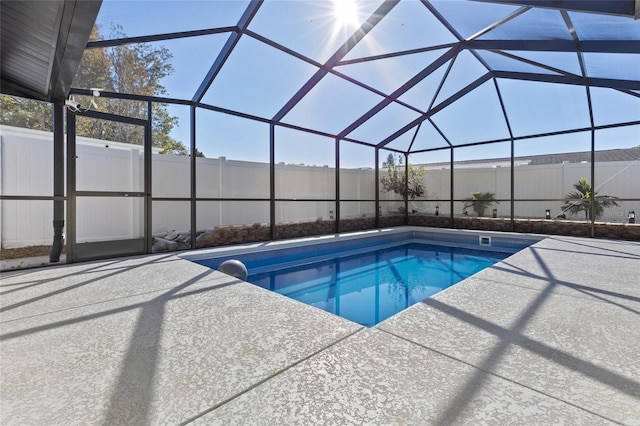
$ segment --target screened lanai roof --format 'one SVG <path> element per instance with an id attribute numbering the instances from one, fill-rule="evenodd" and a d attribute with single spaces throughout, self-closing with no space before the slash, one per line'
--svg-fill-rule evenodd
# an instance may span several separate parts
<path id="1" fill-rule="evenodd" d="M 456 146 L 515 139 L 624 124 L 636 124 L 630 137 L 640 141 L 640 28 L 634 1 L 478 1 L 448 0 L 354 1 L 352 10 L 336 13 L 336 3 L 328 1 L 104 1 L 97 19 L 102 39 L 89 41 L 87 52 L 123 44 L 147 43 L 167 48 L 172 54 L 173 73 L 162 81 L 166 92 L 151 99 L 173 105 L 190 105 L 230 113 L 274 124 L 308 130 L 331 137 L 407 152 L 416 152 Z M 106 96 L 150 99 L 137 92 L 102 94 Z M 109 29 L 119 25 L 118 35 L 109 38 Z M 75 87 L 75 93 L 82 94 L 87 88 Z M 188 115 L 179 119 L 188 123 Z"/>

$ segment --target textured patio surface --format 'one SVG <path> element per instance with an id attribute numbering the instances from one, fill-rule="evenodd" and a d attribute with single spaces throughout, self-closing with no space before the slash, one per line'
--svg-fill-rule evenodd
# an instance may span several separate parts
<path id="1" fill-rule="evenodd" d="M 3 274 L 0 286 L 0 425 L 218 424 L 222 425 L 275 424 L 439 424 L 619 424 L 640 425 L 640 243 L 560 237 L 550 237 L 509 258 L 369 329 L 169 254 L 110 260 Z"/>

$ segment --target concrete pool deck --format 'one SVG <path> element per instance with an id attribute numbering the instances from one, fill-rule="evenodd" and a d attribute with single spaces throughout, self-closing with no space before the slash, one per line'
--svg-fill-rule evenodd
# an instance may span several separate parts
<path id="1" fill-rule="evenodd" d="M 369 329 L 180 258 L 181 253 L 143 256 L 4 273 L 0 285 L 0 425 L 175 424 L 305 424 L 619 424 L 640 425 L 640 243 L 552 236 Z"/>

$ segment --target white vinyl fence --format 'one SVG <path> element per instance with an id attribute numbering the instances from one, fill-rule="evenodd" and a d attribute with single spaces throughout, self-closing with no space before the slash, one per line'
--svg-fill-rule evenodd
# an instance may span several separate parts
<path id="1" fill-rule="evenodd" d="M 48 133 L 0 125 L 0 195 L 52 196 L 53 156 L 52 134 Z M 142 147 L 79 137 L 77 149 L 77 190 L 110 191 L 142 191 L 144 154 Z M 269 198 L 269 164 L 232 160 L 221 158 L 197 158 L 197 198 Z M 137 237 L 142 235 L 142 202 L 140 198 L 83 198 L 78 200 L 77 223 L 78 242 Z M 3 200 L 0 210 L 0 239 L 3 248 L 50 244 L 52 240 L 52 201 Z M 549 165 L 520 165 L 515 168 L 515 199 L 548 198 L 562 198 L 581 177 L 590 178 L 590 164 L 566 163 Z M 276 197 L 300 200 L 331 199 L 335 197 L 335 168 L 280 164 L 276 164 Z M 197 230 L 211 229 L 219 225 L 265 223 L 269 221 L 269 201 L 222 202 L 213 200 L 197 201 Z M 190 194 L 189 157 L 163 155 L 152 151 L 152 193 L 154 198 L 188 198 Z M 486 165 L 456 168 L 454 198 L 468 198 L 473 191 L 492 192 L 500 199 L 510 199 L 510 172 L 508 167 L 491 166 L 488 159 Z M 597 163 L 596 180 L 599 193 L 624 198 L 637 198 L 640 194 L 640 164 L 628 162 Z M 172 230 L 185 231 L 190 227 L 190 201 L 156 200 L 152 207 L 152 231 L 155 236 Z M 323 201 L 277 202 L 275 219 L 280 222 L 335 218 L 335 203 Z M 427 165 L 425 179 L 428 203 L 412 203 L 420 213 L 433 213 L 435 205 L 439 204 L 443 214 L 449 210 L 446 201 L 450 196 L 450 170 Z M 375 199 L 375 175 L 373 169 L 342 169 L 340 175 L 340 199 Z M 560 213 L 561 201 L 556 203 L 515 202 L 516 217 L 543 217 L 545 208 L 551 209 L 554 215 Z M 374 216 L 374 202 L 342 202 L 341 218 L 368 217 Z M 626 202 L 606 211 L 601 220 L 612 222 L 625 222 L 629 209 L 640 213 L 640 203 Z M 398 199 L 396 194 L 383 194 L 382 200 Z M 509 207 L 500 206 L 502 216 L 508 215 Z M 382 203 L 389 208 L 396 208 L 396 204 Z M 460 214 L 462 209 L 457 207 L 454 214 Z"/>

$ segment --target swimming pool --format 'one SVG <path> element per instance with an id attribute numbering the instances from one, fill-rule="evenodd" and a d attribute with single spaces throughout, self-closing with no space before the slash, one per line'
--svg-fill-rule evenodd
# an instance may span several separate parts
<path id="1" fill-rule="evenodd" d="M 238 259 L 246 265 L 249 273 L 248 282 L 343 317 L 366 326 L 371 326 L 505 258 L 539 240 L 535 238 L 489 233 L 405 231 L 382 233 L 368 233 L 351 237 L 345 236 L 279 244 L 272 243 L 243 250 L 222 251 L 208 256 L 191 257 L 190 260 L 215 269 L 225 260 Z"/>
<path id="2" fill-rule="evenodd" d="M 410 243 L 393 247 L 375 250 L 355 255 L 348 255 L 291 268 L 249 275 L 247 281 L 278 293 L 343 317 L 366 326 L 372 326 L 418 302 L 507 257 L 508 253 L 483 251 L 415 243 Z"/>

